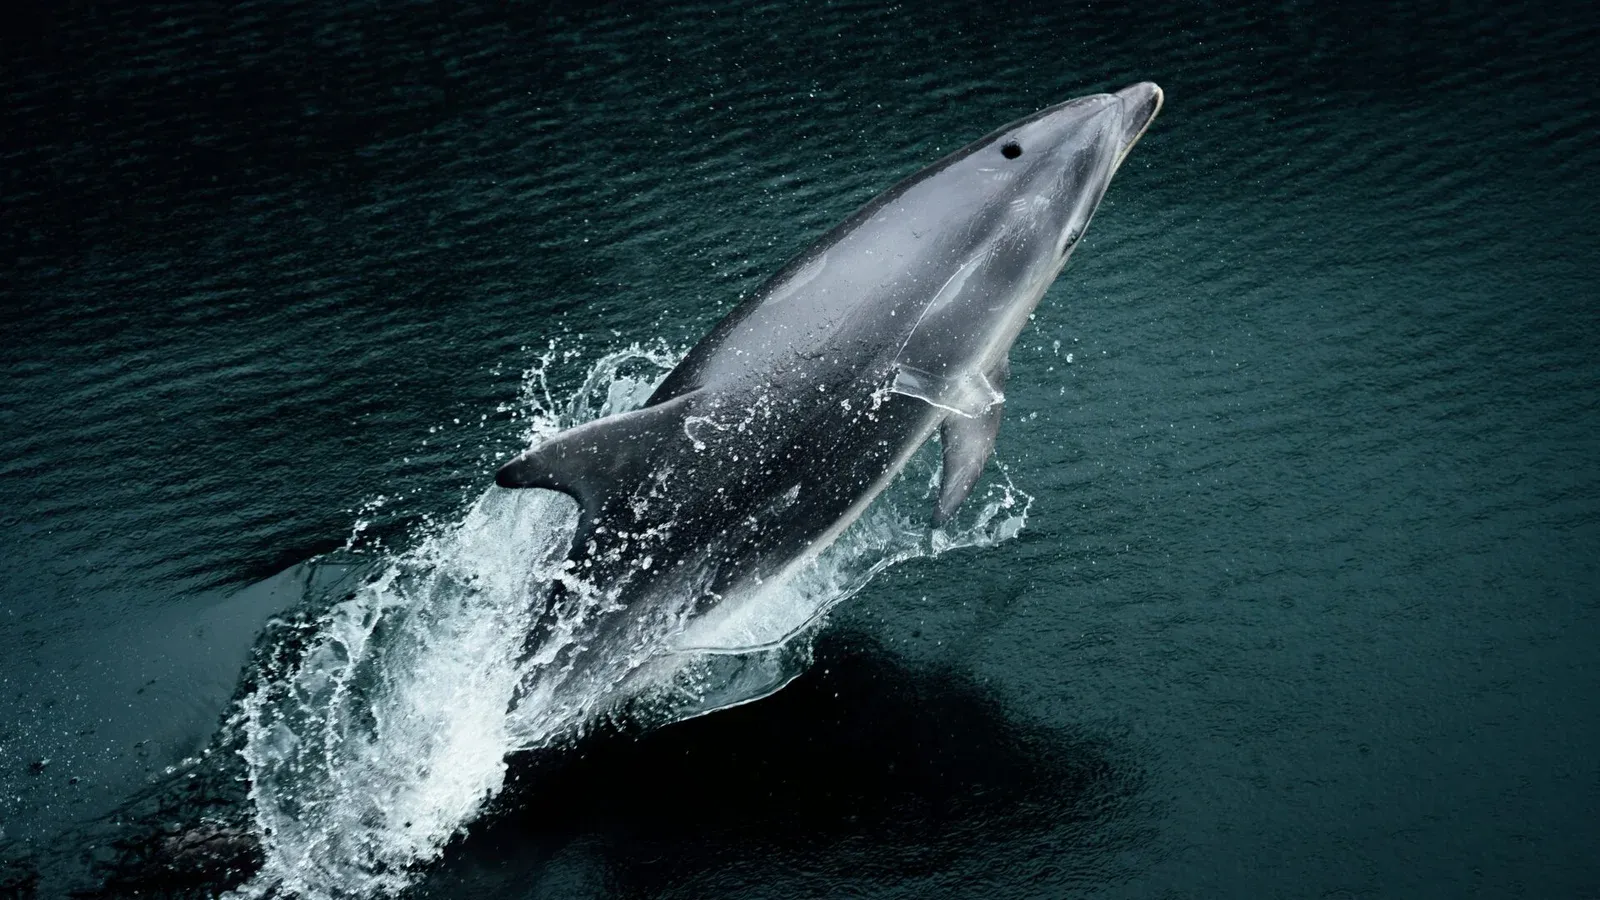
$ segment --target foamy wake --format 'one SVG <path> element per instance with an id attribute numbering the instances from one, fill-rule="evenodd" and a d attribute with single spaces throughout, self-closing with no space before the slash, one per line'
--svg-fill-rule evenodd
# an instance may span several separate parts
<path id="1" fill-rule="evenodd" d="M 926 525 L 937 475 L 936 456 L 923 451 L 884 495 L 821 557 L 747 602 L 688 623 L 669 619 L 650 625 L 643 643 L 585 682 L 569 682 L 547 653 L 528 659 L 523 651 L 537 599 L 557 576 L 577 520 L 576 505 L 562 494 L 489 488 L 456 523 L 432 528 L 409 551 L 391 554 L 359 589 L 302 630 L 302 650 L 263 672 L 236 716 L 265 865 L 235 896 L 364 897 L 396 893 L 484 808 L 502 787 L 509 752 L 570 740 L 608 714 L 654 726 L 756 699 L 782 687 L 809 664 L 813 637 L 831 607 L 859 591 L 877 572 L 906 559 L 1007 540 L 1023 528 L 1031 498 L 1013 487 L 1003 473 L 969 501 L 962 517 L 935 531 Z M 545 380 L 554 352 L 527 375 L 522 400 L 530 441 L 583 421 L 640 405 L 677 360 L 670 354 L 636 348 L 608 355 L 591 368 L 583 385 L 559 403 Z M 585 627 L 604 600 L 581 599 L 562 611 L 554 631 L 581 653 Z"/>

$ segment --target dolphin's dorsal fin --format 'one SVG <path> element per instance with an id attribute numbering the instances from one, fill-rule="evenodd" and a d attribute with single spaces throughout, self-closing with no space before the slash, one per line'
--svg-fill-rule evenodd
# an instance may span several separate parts
<path id="1" fill-rule="evenodd" d="M 935 527 L 944 524 L 971 493 L 992 453 L 1004 410 L 1003 394 L 975 415 L 955 414 L 947 416 L 941 426 L 942 464 L 940 492 L 933 518 Z M 986 381 L 999 393 L 1003 388 L 1009 367 L 1005 361 L 998 368 L 986 376 Z"/>
<path id="2" fill-rule="evenodd" d="M 578 501 L 583 515 L 575 541 L 581 546 L 609 503 L 638 493 L 650 476 L 651 460 L 667 442 L 687 440 L 683 422 L 698 392 L 690 392 L 662 403 L 588 422 L 560 433 L 502 466 L 496 474 L 496 484 L 508 488 L 542 488 L 564 492 Z"/>

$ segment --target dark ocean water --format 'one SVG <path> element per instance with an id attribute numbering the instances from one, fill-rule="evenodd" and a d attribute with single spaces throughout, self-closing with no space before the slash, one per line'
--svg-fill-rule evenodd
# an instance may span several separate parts
<path id="1" fill-rule="evenodd" d="M 177 829 L 185 786 L 229 776 L 183 763 L 211 742 L 267 618 L 308 593 L 285 568 L 354 542 L 368 560 L 416 541 L 425 522 L 457 519 L 522 443 L 518 390 L 550 341 L 572 355 L 551 376 L 569 391 L 604 353 L 638 342 L 682 348 L 822 231 L 894 181 L 994 127 L 1052 102 L 1149 78 L 1166 89 L 1167 106 L 1117 177 L 1091 231 L 1014 351 L 998 458 L 1034 503 L 1018 539 L 894 567 L 834 612 L 811 672 L 771 699 L 668 728 L 514 760 L 511 786 L 418 883 L 423 896 L 564 897 L 1600 897 L 1600 142 L 1594 93 L 1600 26 L 1580 4 L 1236 5 L 938 2 L 918 4 L 610 4 L 75 3 L 9 18 L 0 45 L 5 100 L 0 193 L 0 885 L 46 897 L 102 880 L 147 830 Z M 237 882 L 220 864 L 195 870 L 199 896 Z M 215 788 L 223 819 L 244 807 Z"/>

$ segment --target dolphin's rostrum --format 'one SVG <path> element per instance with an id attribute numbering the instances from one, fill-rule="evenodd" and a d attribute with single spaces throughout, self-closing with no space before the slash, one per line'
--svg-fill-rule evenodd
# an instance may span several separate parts
<path id="1" fill-rule="evenodd" d="M 582 516 L 567 565 L 573 577 L 627 609 L 643 598 L 677 598 L 681 613 L 690 615 L 802 566 L 840 535 L 937 429 L 942 437 L 943 473 L 933 521 L 946 521 L 972 490 L 992 451 L 1003 410 L 1008 351 L 1082 236 L 1117 168 L 1161 107 L 1162 91 L 1144 82 L 1115 93 L 1070 100 L 1014 122 L 917 173 L 877 197 L 785 266 L 693 348 L 641 408 L 572 427 L 528 451 L 498 470 L 499 486 L 562 490 L 579 502 Z"/>

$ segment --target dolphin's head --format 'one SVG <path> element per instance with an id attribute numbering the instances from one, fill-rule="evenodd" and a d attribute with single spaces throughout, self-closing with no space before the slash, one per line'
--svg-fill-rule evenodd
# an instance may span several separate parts
<path id="1" fill-rule="evenodd" d="M 1081 238 L 1114 173 L 1160 109 L 1164 97 L 1159 86 L 1144 81 L 1112 94 L 1092 95 L 1050 107 L 1003 128 L 965 149 L 958 164 L 986 182 L 987 205 L 998 213 L 1001 231 L 1017 241 L 1031 245 L 1027 253 L 1053 277 Z"/>

